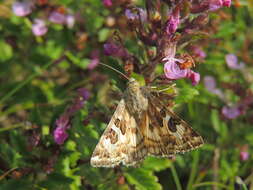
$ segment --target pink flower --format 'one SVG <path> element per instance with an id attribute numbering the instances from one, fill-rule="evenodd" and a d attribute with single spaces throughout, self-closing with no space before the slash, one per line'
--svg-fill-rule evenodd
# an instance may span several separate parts
<path id="1" fill-rule="evenodd" d="M 65 22 L 68 28 L 73 28 L 73 27 L 75 23 L 75 19 L 74 15 L 69 15 L 71 14 L 65 16 Z"/>
<path id="2" fill-rule="evenodd" d="M 214 78 L 215 77 L 209 76 L 205 76 L 204 79 L 204 85 L 207 90 L 212 93 L 215 94 L 222 99 L 224 98 L 224 95 L 222 91 L 216 87 L 216 82 Z"/>
<path id="3" fill-rule="evenodd" d="M 174 80 L 183 78 L 187 77 L 188 71 L 190 69 L 183 69 L 181 70 L 179 66 L 176 62 L 176 61 L 178 62 L 182 62 L 184 61 L 179 59 L 173 58 L 165 58 L 163 60 L 167 62 L 165 64 L 164 67 L 165 76 L 169 79 L 170 79 Z"/>
<path id="4" fill-rule="evenodd" d="M 184 60 L 168 57 L 167 57 L 162 60 L 165 61 L 166 61 L 164 68 L 165 76 L 169 79 L 175 80 L 183 78 L 188 78 L 192 81 L 192 85 L 196 85 L 198 84 L 200 80 L 200 76 L 199 73 L 197 73 L 189 69 L 180 69 L 179 65 L 176 62 L 182 63 Z"/>
<path id="5" fill-rule="evenodd" d="M 213 92 L 216 88 L 216 82 L 214 78 L 215 77 L 209 76 L 205 76 L 204 79 L 204 84 L 207 90 L 211 92 Z"/>
<path id="6" fill-rule="evenodd" d="M 54 139 L 56 143 L 60 145 L 63 144 L 68 137 L 68 135 L 66 131 L 69 127 L 70 129 L 69 119 L 69 115 L 67 114 L 62 115 L 57 121 L 56 119 L 56 128 L 53 133 Z"/>
<path id="7" fill-rule="evenodd" d="M 239 106 L 235 106 L 231 107 L 227 106 L 224 106 L 222 109 L 222 114 L 228 119 L 233 119 L 239 116 L 240 114 L 241 116 L 241 109 L 240 111 Z"/>
<path id="8" fill-rule="evenodd" d="M 20 16 L 21 17 L 26 16 L 32 12 L 32 3 L 30 2 L 15 2 L 12 6 L 12 10 L 16 16 Z"/>
<path id="9" fill-rule="evenodd" d="M 112 6 L 112 0 L 102 0 L 105 7 L 109 7 Z"/>
<path id="10" fill-rule="evenodd" d="M 245 151 L 241 151 L 240 154 L 240 159 L 243 161 L 245 161 L 249 159 L 249 152 Z"/>
<path id="11" fill-rule="evenodd" d="M 187 75 L 187 79 L 188 78 L 192 81 L 192 85 L 194 86 L 198 84 L 200 80 L 200 74 L 195 72 L 191 70 L 190 69 Z"/>
<path id="12" fill-rule="evenodd" d="M 227 54 L 225 58 L 226 60 L 226 62 L 229 68 L 237 70 L 239 70 L 243 68 L 244 68 L 245 64 L 242 62 L 238 63 L 238 59 L 236 55 L 232 54 Z"/>
<path id="13" fill-rule="evenodd" d="M 228 7 L 232 6 L 231 5 L 231 0 L 223 0 L 223 6 Z"/>
<path id="14" fill-rule="evenodd" d="M 32 26 L 32 31 L 35 36 L 41 36 L 47 33 L 48 29 L 44 21 L 40 19 L 35 19 L 35 22 Z"/>
<path id="15" fill-rule="evenodd" d="M 54 131 L 54 139 L 57 144 L 62 145 L 68 137 L 68 133 L 67 133 L 65 128 L 57 127 Z"/>
<path id="16" fill-rule="evenodd" d="M 99 63 L 100 62 L 99 51 L 97 50 L 93 50 L 91 54 L 91 62 L 89 63 L 88 68 L 89 70 L 93 70 Z"/>
<path id="17" fill-rule="evenodd" d="M 66 19 L 65 15 L 60 13 L 56 11 L 54 11 L 50 14 L 49 18 L 49 22 L 50 21 L 57 24 L 64 24 L 65 23 L 65 19 Z"/>
<path id="18" fill-rule="evenodd" d="M 211 11 L 215 11 L 222 7 L 223 5 L 223 4 L 222 0 L 208 0 L 209 2 L 209 10 Z"/>
<path id="19" fill-rule="evenodd" d="M 128 55 L 127 51 L 121 46 L 111 42 L 107 42 L 109 43 L 104 44 L 104 54 L 108 56 L 112 56 L 122 58 L 127 57 Z"/>
<path id="20" fill-rule="evenodd" d="M 206 54 L 203 50 L 203 49 L 197 46 L 193 46 L 192 49 L 194 54 L 198 57 L 204 59 L 206 56 Z"/>
<path id="21" fill-rule="evenodd" d="M 167 22 L 166 31 L 167 34 L 170 35 L 176 32 L 177 29 L 180 22 L 180 17 L 179 10 L 174 11 L 172 14 L 171 13 Z"/>

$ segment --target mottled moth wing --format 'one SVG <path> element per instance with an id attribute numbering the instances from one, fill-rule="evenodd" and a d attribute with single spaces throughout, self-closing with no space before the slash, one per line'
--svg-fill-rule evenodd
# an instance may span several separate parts
<path id="1" fill-rule="evenodd" d="M 145 144 L 147 148 L 150 155 L 165 157 L 170 157 L 178 153 L 183 153 L 195 149 L 199 147 L 203 144 L 203 140 L 201 136 L 196 132 L 183 120 L 165 105 L 163 101 L 159 99 L 159 94 L 149 92 L 148 95 L 148 109 L 145 117 L 146 123 L 146 127 L 141 127 L 144 138 Z"/>
<path id="2" fill-rule="evenodd" d="M 126 107 L 124 99 L 122 99 L 118 105 L 116 110 L 103 134 L 100 139 L 95 149 L 91 158 L 91 165 L 95 167 L 115 167 L 121 163 L 128 166 L 135 165 L 144 159 L 147 153 L 147 149 L 145 147 L 143 137 L 141 132 L 140 132 L 134 117 L 130 115 Z"/>

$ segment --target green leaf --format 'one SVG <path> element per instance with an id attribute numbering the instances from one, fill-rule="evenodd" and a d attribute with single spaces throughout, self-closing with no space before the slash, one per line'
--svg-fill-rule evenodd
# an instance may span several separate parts
<path id="1" fill-rule="evenodd" d="M 5 183 L 0 185 L 0 189 L 3 190 L 21 190 L 30 189 L 34 189 L 32 183 L 33 182 L 31 182 L 27 179 L 14 180 L 12 179 L 10 180 L 9 180 Z"/>
<path id="2" fill-rule="evenodd" d="M 130 184 L 135 185 L 136 190 L 161 190 L 162 188 L 162 187 L 158 182 L 158 178 L 154 175 L 152 171 L 146 169 L 140 168 L 136 169 L 133 169 L 126 172 L 124 174 Z"/>
<path id="3" fill-rule="evenodd" d="M 195 88 L 191 87 L 185 87 L 179 90 L 179 94 L 176 98 L 175 100 L 177 104 L 188 102 L 192 100 L 195 96 L 199 95 L 198 89 L 197 91 Z"/>
<path id="4" fill-rule="evenodd" d="M 171 160 L 170 160 L 166 158 L 161 158 L 151 157 L 151 156 L 146 158 L 143 164 L 143 168 L 151 170 L 158 171 L 164 170 L 170 167 L 171 165 Z"/>
<path id="5" fill-rule="evenodd" d="M 65 190 L 69 190 L 70 189 L 69 186 L 73 181 L 74 180 L 70 178 L 63 175 L 59 173 L 53 173 L 49 175 L 48 175 L 46 180 L 41 181 L 39 184 L 42 188 L 43 187 L 49 189 Z"/>
<path id="6" fill-rule="evenodd" d="M 13 55 L 12 47 L 8 44 L 1 40 L 0 41 L 0 51 L 1 49 L 0 54 L 0 61 L 5 61 L 11 58 Z"/>
<path id="7" fill-rule="evenodd" d="M 98 39 L 99 37 L 98 41 L 100 42 L 103 42 L 107 40 L 108 36 L 109 36 L 110 30 L 106 28 L 101 29 L 98 33 Z"/>

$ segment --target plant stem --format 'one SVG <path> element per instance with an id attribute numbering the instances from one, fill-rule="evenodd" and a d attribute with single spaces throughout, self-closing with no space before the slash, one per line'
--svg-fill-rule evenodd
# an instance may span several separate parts
<path id="1" fill-rule="evenodd" d="M 171 169 L 171 171 L 172 175 L 177 188 L 177 190 L 182 190 L 182 187 L 178 176 L 175 168 L 172 162 L 170 169 Z"/>
<path id="2" fill-rule="evenodd" d="M 225 185 L 220 183 L 214 182 L 201 182 L 203 183 L 194 184 L 193 187 L 208 186 L 218 186 L 225 189 L 230 189 Z"/>
<path id="3" fill-rule="evenodd" d="M 193 162 L 190 175 L 189 180 L 187 186 L 187 188 L 185 189 L 189 190 L 194 189 L 193 186 L 193 182 L 195 178 L 198 166 L 199 158 L 199 153 L 198 151 L 194 151 L 193 154 Z"/>

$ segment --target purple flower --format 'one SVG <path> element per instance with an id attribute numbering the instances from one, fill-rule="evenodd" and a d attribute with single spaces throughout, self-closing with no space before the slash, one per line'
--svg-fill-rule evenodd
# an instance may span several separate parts
<path id="1" fill-rule="evenodd" d="M 239 106 L 235 106 L 231 107 L 227 106 L 224 106 L 222 109 L 222 114 L 228 119 L 233 119 L 239 116 L 240 114 L 241 116 L 241 109 L 240 111 Z"/>
<path id="2" fill-rule="evenodd" d="M 200 76 L 199 73 L 197 73 L 189 69 L 180 69 L 179 65 L 175 62 L 177 62 L 181 63 L 185 61 L 183 60 L 170 57 L 167 57 L 162 60 L 165 61 L 166 61 L 164 68 L 165 76 L 169 79 L 175 80 L 183 78 L 188 78 L 192 81 L 192 85 L 196 85 L 198 84 L 200 80 Z"/>
<path id="3" fill-rule="evenodd" d="M 176 32 L 177 29 L 180 22 L 180 17 L 179 10 L 177 10 L 171 13 L 167 22 L 166 31 L 167 34 L 170 35 Z"/>
<path id="4" fill-rule="evenodd" d="M 144 9 L 138 8 L 135 10 L 127 9 L 125 10 L 125 14 L 127 18 L 128 19 L 133 21 L 134 20 L 138 20 L 139 18 L 139 16 L 142 22 L 143 22 L 147 20 L 147 15 L 146 11 L 142 10 Z M 135 12 L 132 11 L 137 11 Z"/>
<path id="5" fill-rule="evenodd" d="M 200 79 L 200 74 L 195 72 L 191 70 L 190 69 L 187 75 L 187 79 L 188 77 L 191 81 L 193 86 L 197 85 L 199 83 Z"/>
<path id="6" fill-rule="evenodd" d="M 73 28 L 73 27 L 75 23 L 75 16 L 73 15 L 68 14 L 70 15 L 66 15 L 65 20 L 65 22 L 68 28 Z"/>
<path id="7" fill-rule="evenodd" d="M 70 127 L 69 122 L 69 115 L 68 114 L 64 114 L 57 120 L 56 121 L 56 126 L 62 128 L 68 129 Z"/>
<path id="8" fill-rule="evenodd" d="M 104 54 L 108 56 L 112 56 L 122 58 L 128 57 L 128 54 L 126 50 L 121 46 L 111 42 L 107 42 L 109 43 L 104 44 Z"/>
<path id="9" fill-rule="evenodd" d="M 86 100 L 90 97 L 90 93 L 87 89 L 83 88 L 79 88 L 77 91 L 78 95 L 74 100 L 73 104 L 68 108 L 67 112 L 69 115 L 73 115 L 73 114 L 81 109 L 82 109 L 83 106 Z"/>
<path id="10" fill-rule="evenodd" d="M 16 16 L 20 16 L 21 17 L 26 16 L 32 12 L 32 3 L 30 2 L 15 2 L 12 6 L 12 10 Z"/>
<path id="11" fill-rule="evenodd" d="M 62 145 L 68 137 L 68 133 L 67 133 L 65 128 L 57 127 L 54 131 L 54 139 L 57 144 Z"/>
<path id="12" fill-rule="evenodd" d="M 216 82 L 214 78 L 215 77 L 209 76 L 205 76 L 204 79 L 204 85 L 209 92 L 214 92 L 214 91 L 216 88 Z"/>
<path id="13" fill-rule="evenodd" d="M 112 0 L 102 0 L 105 7 L 109 7 L 112 6 Z"/>
<path id="14" fill-rule="evenodd" d="M 206 56 L 206 54 L 203 50 L 203 49 L 197 46 L 193 46 L 193 50 L 192 48 L 194 54 L 198 57 L 204 59 Z"/>
<path id="15" fill-rule="evenodd" d="M 93 50 L 91 54 L 91 61 L 88 66 L 88 69 L 91 70 L 92 70 L 99 64 L 100 60 L 99 55 L 99 51 L 97 50 Z"/>
<path id="16" fill-rule="evenodd" d="M 204 85 L 207 90 L 212 93 L 215 94 L 222 99 L 224 98 L 224 94 L 223 93 L 220 89 L 216 88 L 216 82 L 214 78 L 215 77 L 209 76 L 205 76 L 204 79 Z"/>
<path id="17" fill-rule="evenodd" d="M 243 161 L 245 161 L 249 159 L 249 152 L 247 151 L 241 151 L 240 154 L 240 159 Z"/>
<path id="18" fill-rule="evenodd" d="M 79 97 L 81 97 L 83 100 L 84 101 L 88 100 L 90 96 L 90 92 L 85 88 L 80 88 L 77 90 Z"/>
<path id="19" fill-rule="evenodd" d="M 243 68 L 244 68 L 245 64 L 242 62 L 238 63 L 238 59 L 236 55 L 232 54 L 227 54 L 225 58 L 226 60 L 226 62 L 229 68 L 237 70 L 239 70 Z"/>
<path id="20" fill-rule="evenodd" d="M 64 24 L 65 23 L 65 19 L 66 19 L 65 15 L 60 13 L 56 11 L 54 11 L 50 14 L 49 18 L 49 22 L 50 21 L 57 24 Z"/>
<path id="21" fill-rule="evenodd" d="M 53 133 L 54 139 L 56 143 L 60 145 L 63 144 L 68 137 L 68 135 L 66 131 L 69 127 L 70 129 L 69 119 L 69 115 L 67 114 L 62 115 L 57 121 L 56 119 L 56 128 Z"/>
<path id="22" fill-rule="evenodd" d="M 35 36 L 41 36 L 47 33 L 48 29 L 44 21 L 40 19 L 35 19 L 35 21 L 33 25 L 32 26 L 32 31 Z"/>
<path id="23" fill-rule="evenodd" d="M 228 7 L 232 6 L 231 5 L 231 0 L 223 0 L 223 6 Z"/>
<path id="24" fill-rule="evenodd" d="M 223 5 L 223 4 L 222 0 L 208 0 L 209 2 L 209 10 L 211 11 L 215 11 L 222 7 Z"/>
<path id="25" fill-rule="evenodd" d="M 181 70 L 179 66 L 176 62 L 176 61 L 179 62 L 183 62 L 183 60 L 178 59 L 174 58 L 170 58 L 166 57 L 167 58 L 162 59 L 166 61 L 165 66 L 164 64 L 164 68 L 165 76 L 169 79 L 170 79 L 174 80 L 183 78 L 187 77 L 188 71 L 190 69 L 183 69 Z"/>

